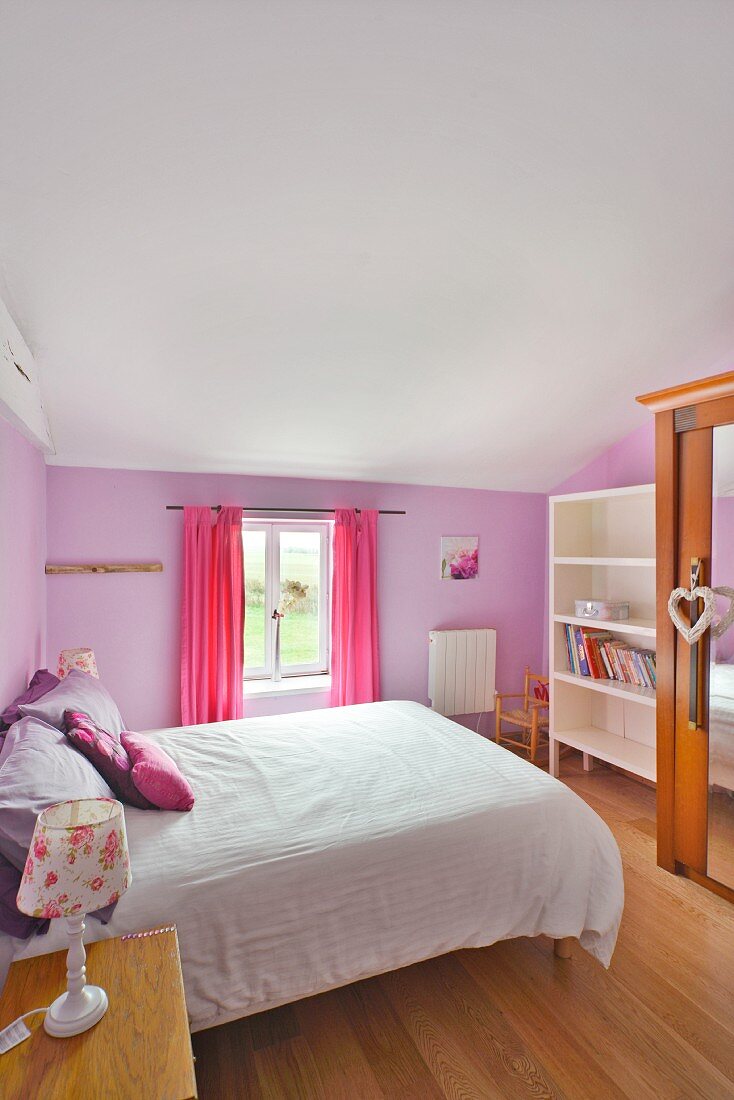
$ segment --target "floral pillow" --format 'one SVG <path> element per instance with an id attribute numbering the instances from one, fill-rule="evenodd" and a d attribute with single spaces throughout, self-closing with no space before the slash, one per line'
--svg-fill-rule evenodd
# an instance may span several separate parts
<path id="1" fill-rule="evenodd" d="M 151 809 L 154 805 L 136 788 L 132 775 L 132 765 L 128 753 L 115 736 L 99 726 L 84 712 L 65 710 L 64 715 L 65 734 L 67 738 L 84 756 L 88 758 L 118 798 L 132 806 L 143 809 Z"/>

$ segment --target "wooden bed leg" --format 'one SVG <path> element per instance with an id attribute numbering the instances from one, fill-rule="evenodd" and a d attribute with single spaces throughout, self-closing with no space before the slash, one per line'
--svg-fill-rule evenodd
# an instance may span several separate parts
<path id="1" fill-rule="evenodd" d="M 574 937 L 567 937 L 554 939 L 554 953 L 556 957 L 563 959 L 568 959 L 572 957 L 571 945 Z"/>

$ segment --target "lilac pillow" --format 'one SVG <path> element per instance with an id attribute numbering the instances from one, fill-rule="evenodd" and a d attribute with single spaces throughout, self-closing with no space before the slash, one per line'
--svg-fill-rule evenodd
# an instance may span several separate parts
<path id="1" fill-rule="evenodd" d="M 164 810 L 191 811 L 195 801 L 193 790 L 170 756 L 151 740 L 138 733 L 122 732 L 121 743 L 129 755 L 132 765 L 132 779 L 140 793 L 154 805 Z"/>
<path id="2" fill-rule="evenodd" d="M 119 711 L 114 701 L 98 679 L 86 673 L 72 669 L 63 680 L 40 700 L 32 703 L 19 705 L 20 714 L 37 718 L 63 732 L 64 728 L 64 715 L 66 710 L 78 711 L 87 714 L 98 725 L 117 737 L 125 727 Z"/>
<path id="3" fill-rule="evenodd" d="M 27 717 L 13 724 L 6 735 L 0 770 L 0 854 L 18 869 L 23 869 L 38 814 L 50 805 L 70 799 L 114 797 L 114 793 L 90 762 L 72 749 L 63 733 L 35 718 Z"/>
<path id="4" fill-rule="evenodd" d="M 96 769 L 122 801 L 141 809 L 152 809 L 152 804 L 137 789 L 132 777 L 132 764 L 126 750 L 113 735 L 99 726 L 86 714 L 82 712 L 67 710 L 65 714 L 65 730 L 67 738 L 80 752 L 90 760 Z"/>
<path id="5" fill-rule="evenodd" d="M 19 706 L 23 704 L 31 704 L 45 695 L 61 681 L 46 669 L 39 669 L 34 675 L 25 691 L 20 695 L 0 713 L 0 730 L 6 729 L 22 717 Z"/>

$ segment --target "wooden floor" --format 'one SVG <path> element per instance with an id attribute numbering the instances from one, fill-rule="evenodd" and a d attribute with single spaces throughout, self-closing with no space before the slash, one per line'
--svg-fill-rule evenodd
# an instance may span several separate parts
<path id="1" fill-rule="evenodd" d="M 449 1097 L 453 1100 L 560 1097 L 582 1100 L 734 1097 L 734 906 L 688 882 L 655 867 L 654 791 L 600 766 L 587 776 L 572 758 L 562 761 L 562 776 L 609 823 L 621 847 L 625 869 L 626 905 L 618 945 L 609 972 L 575 946 L 572 961 L 555 959 L 550 940 L 510 940 L 485 949 L 461 951 L 193 1036 L 200 1100 L 251 1098 L 355 1100 L 389 1097 L 404 1100 Z"/>

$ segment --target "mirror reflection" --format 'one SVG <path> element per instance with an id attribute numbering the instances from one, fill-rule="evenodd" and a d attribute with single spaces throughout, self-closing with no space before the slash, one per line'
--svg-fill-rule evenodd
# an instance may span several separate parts
<path id="1" fill-rule="evenodd" d="M 711 636 L 710 644 L 709 723 L 709 760 L 708 875 L 720 882 L 734 886 L 734 623 L 717 639 Z M 714 428 L 711 586 L 728 586 L 734 588 L 734 425 L 721 425 Z M 722 619 L 729 611 L 729 600 L 717 596 L 717 612 Z"/>

